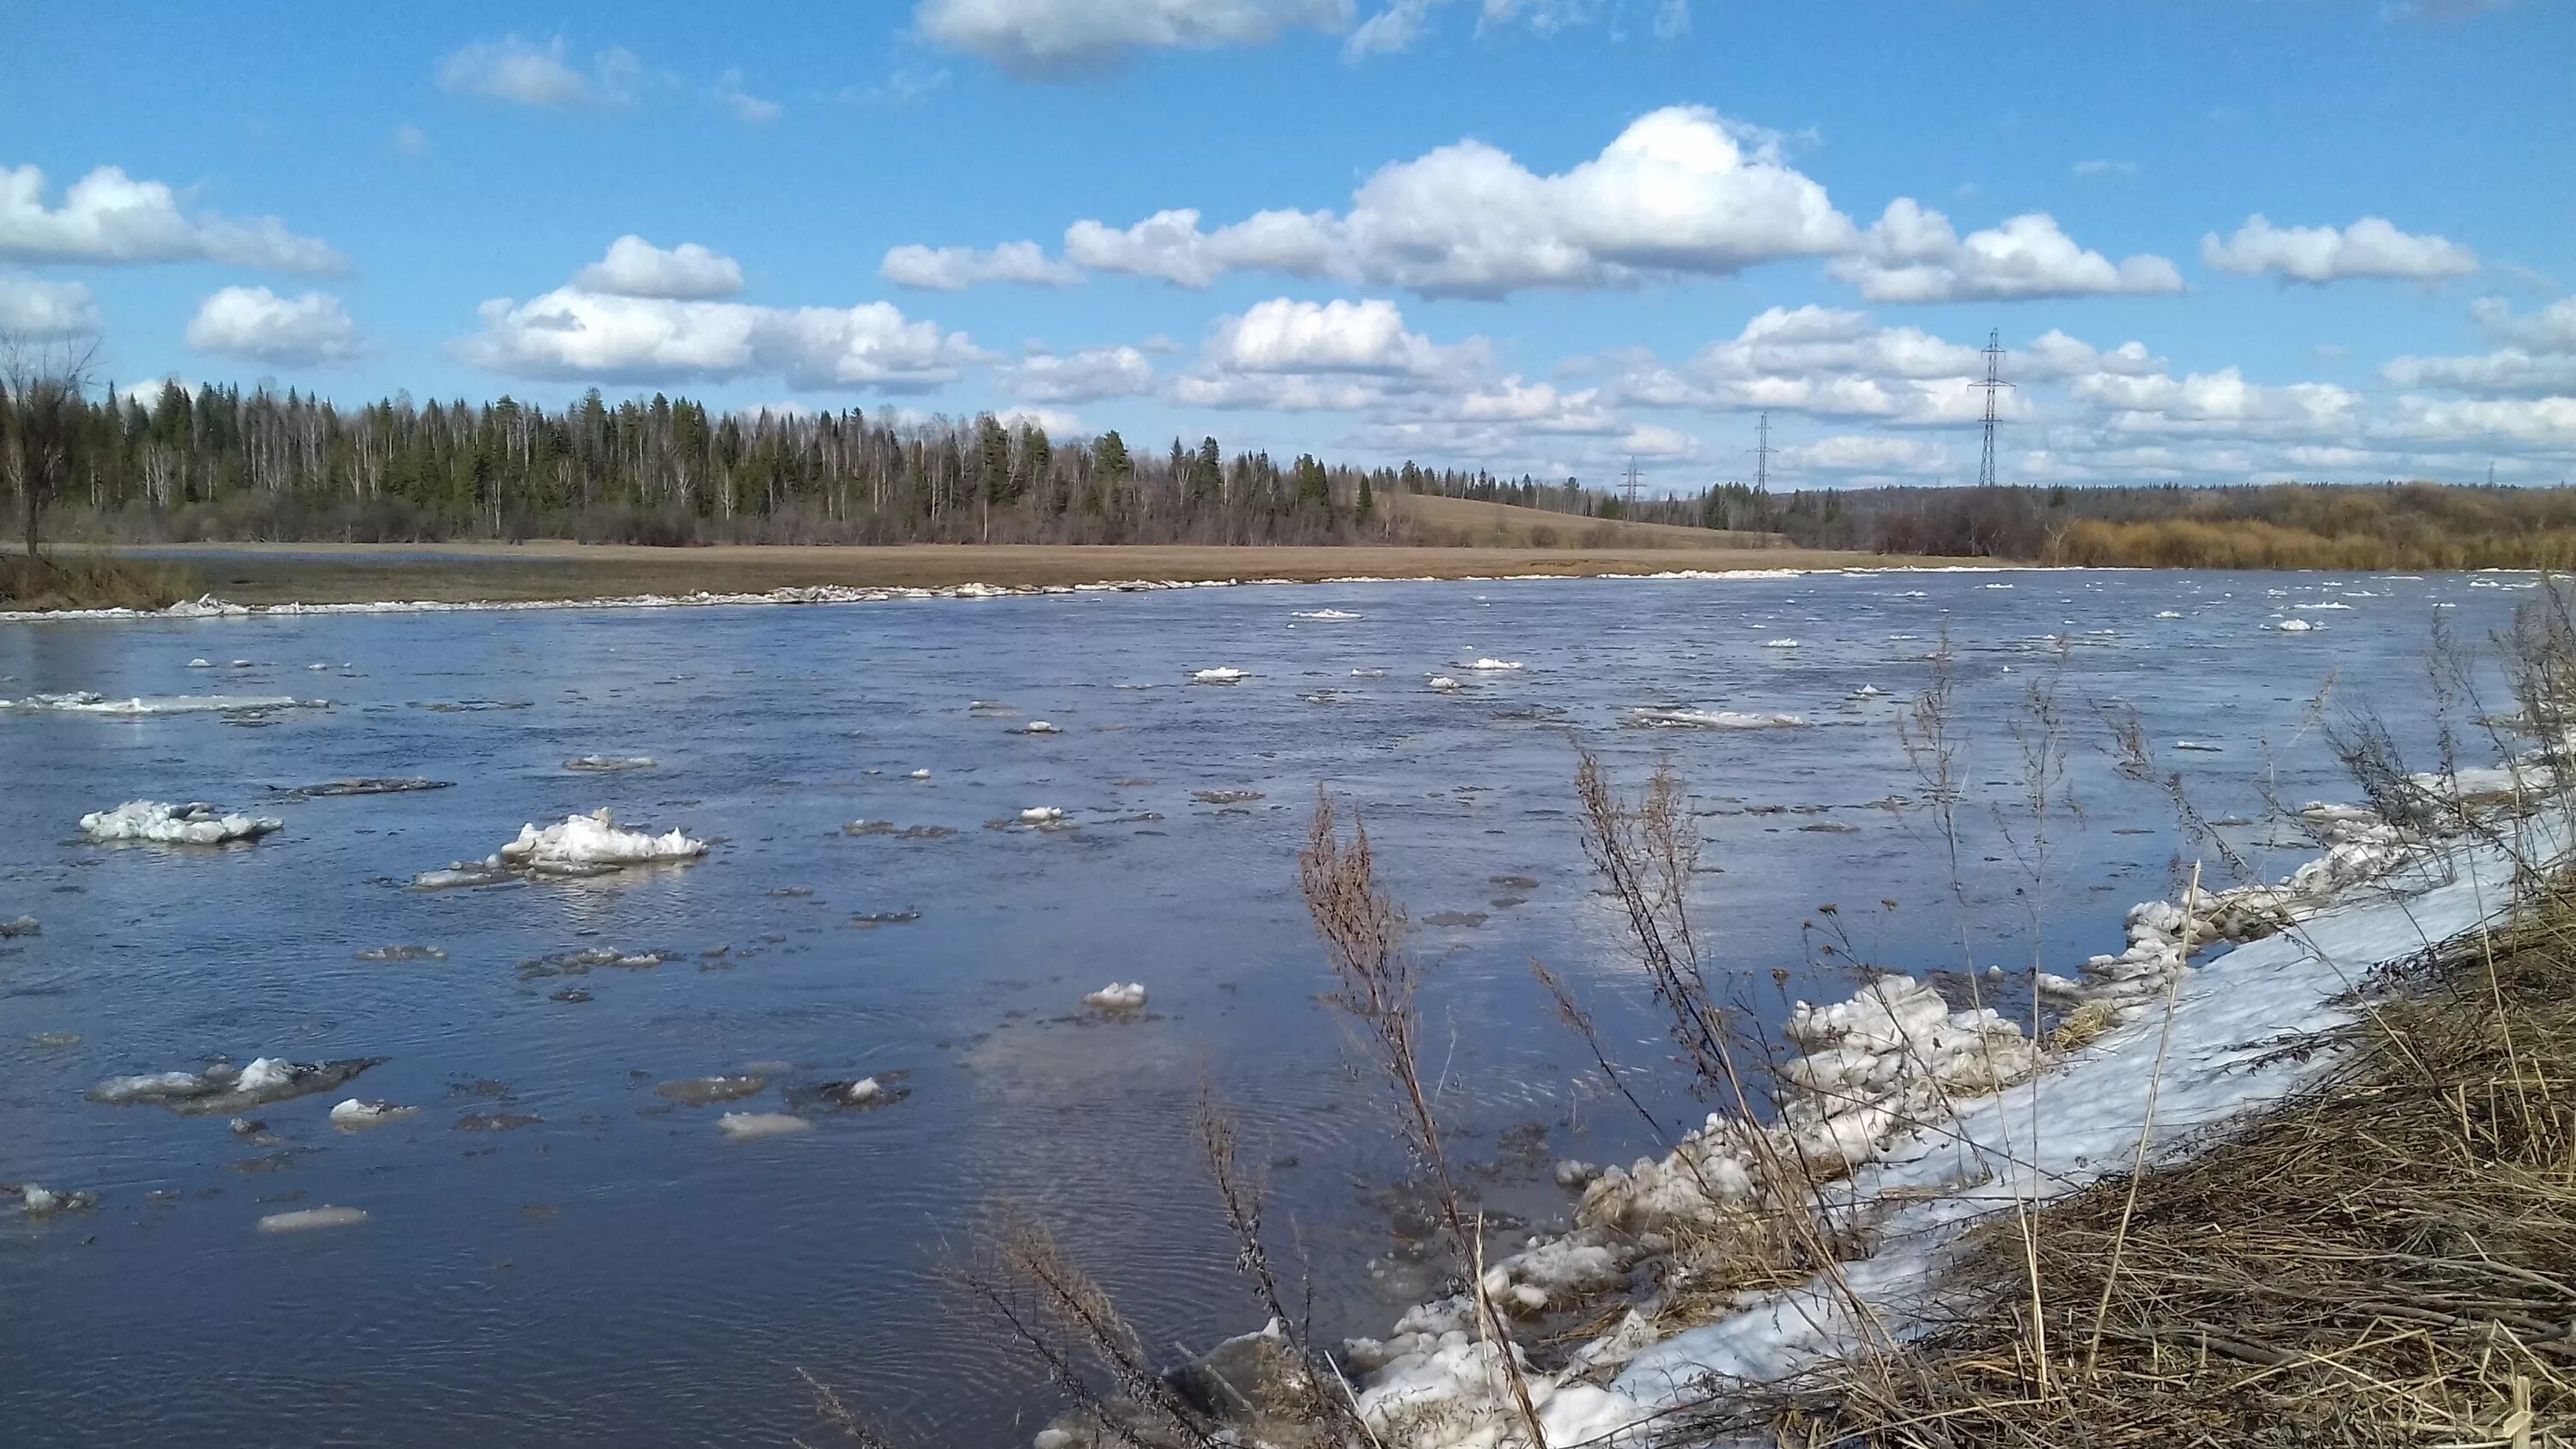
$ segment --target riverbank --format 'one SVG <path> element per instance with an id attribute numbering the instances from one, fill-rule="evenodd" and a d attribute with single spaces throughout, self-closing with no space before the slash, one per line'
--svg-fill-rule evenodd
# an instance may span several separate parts
<path id="1" fill-rule="evenodd" d="M 680 549 L 538 541 L 521 544 L 257 544 L 128 546 L 113 551 L 120 560 L 193 574 L 205 593 L 241 606 L 579 602 L 711 595 L 741 597 L 799 591 L 955 590 L 972 585 L 1008 591 L 1138 582 L 1197 584 L 1255 580 L 1310 582 L 1353 577 L 1443 580 L 1509 576 L 1590 577 L 1933 566 L 1970 562 L 1780 548 L 1714 548 L 1260 547 L 1077 545 L 720 546 Z M 88 551 L 65 545 L 59 555 L 77 559 Z"/>
<path id="2" fill-rule="evenodd" d="M 2576 1429 L 2576 1394 L 2565 1374 L 2576 1307 L 2576 1104 L 2565 1091 L 2564 1065 L 2576 1048 L 2576 896 L 2562 877 L 2495 932 L 2475 931 L 2383 977 L 2363 1018 L 2281 1048 L 2336 1061 L 2324 1078 L 2196 1155 L 2120 1177 L 1976 1236 L 1951 1278 L 1981 1295 L 1974 1308 L 1865 1373 L 1853 1373 L 1782 1409 L 1780 1441 L 1860 1446 L 2309 1442 L 2563 1444 Z"/>

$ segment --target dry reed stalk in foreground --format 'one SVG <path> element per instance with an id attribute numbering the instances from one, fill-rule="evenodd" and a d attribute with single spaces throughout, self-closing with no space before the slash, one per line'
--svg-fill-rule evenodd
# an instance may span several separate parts
<path id="1" fill-rule="evenodd" d="M 2576 1443 L 2576 1019 L 2576 891 L 2563 881 L 2506 929 L 2465 937 L 2387 979 L 2373 1019 L 2302 1045 L 2343 1055 L 2324 1081 L 2192 1158 L 2105 1181 L 2040 1212 L 2037 1263 L 2051 1359 L 2039 1359 L 2032 1305 L 2017 1289 L 2025 1256 L 2019 1234 L 1998 1226 L 1975 1239 L 1954 1281 L 1993 1285 L 1986 1309 L 1938 1328 L 1912 1349 L 1916 1373 L 1832 1378 L 1767 1406 L 1778 1443 L 1820 1446 L 2090 1446 L 2105 1449 L 2174 1445 L 2516 1446 Z"/>
<path id="2" fill-rule="evenodd" d="M 1365 826 L 1355 821 L 1348 842 L 1340 836 L 1330 795 L 1320 789 L 1309 844 L 1299 857 L 1301 890 L 1341 988 L 1326 999 L 1345 1014 L 1367 1039 L 1398 1101 L 1400 1121 L 1413 1157 L 1429 1174 L 1454 1249 L 1469 1268 L 1468 1288 L 1481 1337 L 1492 1351 L 1531 1449 L 1547 1449 L 1547 1439 L 1506 1321 L 1486 1289 L 1481 1270 L 1481 1219 L 1466 1212 L 1445 1156 L 1440 1129 L 1419 1072 L 1419 966 L 1404 948 L 1405 923 L 1402 911 L 1378 886 Z"/>

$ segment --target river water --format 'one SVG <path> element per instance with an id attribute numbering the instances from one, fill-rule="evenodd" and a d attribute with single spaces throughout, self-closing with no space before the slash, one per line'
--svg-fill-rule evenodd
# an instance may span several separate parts
<path id="1" fill-rule="evenodd" d="M 2263 799 L 2346 798 L 2325 735 L 2353 704 L 2376 703 L 2419 751 L 2431 622 L 2475 640 L 2508 620 L 2522 577 L 2004 572 L 1735 579 L 1332 584 L 850 605 L 0 624 L 0 697 L 293 695 L 328 707 L 129 716 L 0 709 L 0 920 L 37 915 L 42 933 L 0 941 L 0 1180 L 98 1192 L 97 1209 L 33 1219 L 0 1201 L 0 1444 L 118 1446 L 203 1440 L 440 1446 L 778 1444 L 817 1425 L 797 1368 L 841 1387 L 909 1445 L 1023 1443 L 1055 1401 L 945 1286 L 977 1220 L 1010 1203 L 1043 1220 L 1170 1352 L 1258 1325 L 1196 1162 L 1189 1112 L 1204 1081 L 1242 1117 L 1246 1157 L 1266 1167 L 1281 1255 L 1310 1263 L 1325 1330 L 1377 1334 L 1428 1283 L 1385 1262 L 1411 1215 L 1382 1189 L 1405 1170 L 1375 1076 L 1353 1065 L 1293 876 L 1319 783 L 1359 810 L 1415 923 L 1440 1106 L 1491 1205 L 1537 1222 L 1568 1211 L 1546 1165 L 1652 1151 L 1652 1133 L 1596 1082 L 1529 976 L 1535 958 L 1571 980 L 1666 1122 L 1684 1108 L 1611 917 L 1584 866 L 1570 782 L 1580 741 L 1631 786 L 1664 757 L 1689 781 L 1709 843 L 1699 905 L 1716 964 L 1758 1010 L 1851 987 L 1808 923 L 1835 920 L 1870 962 L 1918 972 L 1990 963 L 2064 971 L 2117 944 L 2126 906 L 2169 894 L 2182 839 L 2165 795 L 2118 775 L 2101 712 L 2131 704 L 2209 818 L 2256 818 Z M 703 861 L 593 879 L 421 892 L 412 877 L 602 805 L 621 821 L 713 840 Z M 258 1139 L 211 1118 L 83 1099 L 102 1078 L 261 1057 L 385 1059 L 345 1090 L 261 1107 Z M 1968 791 L 1960 907 L 1936 825 L 1896 727 L 1946 626 L 1954 646 Z M 79 816 L 133 799 L 208 801 L 285 820 L 259 844 L 215 849 L 84 843 Z M 2015 722 L 2033 685 L 2055 688 L 2070 760 L 2036 873 Z M 720 1112 L 796 1110 L 798 1087 L 875 1073 L 909 1095 L 772 1140 L 729 1140 Z M 676 1105 L 655 1085 L 728 1072 L 767 1077 L 761 1094 L 727 1105 Z M 361 776 L 429 776 L 451 787 L 408 794 L 290 799 L 291 788 Z M 593 947 L 663 954 L 659 966 L 568 975 L 522 965 Z M 334 1131 L 327 1109 L 349 1093 L 424 1109 L 365 1134 Z M 293 1234 L 255 1232 L 262 1215 L 330 1204 L 364 1209 L 364 1225 Z M 1640 708 L 1798 718 L 1769 728 L 1633 728 Z M 1129 979 L 1151 993 L 1142 1020 L 1100 1020 L 1081 995 Z M 604 775 L 564 768 L 578 755 L 651 756 L 654 767 Z M 444 959 L 358 960 L 395 943 L 436 946 Z M 994 827 L 1047 805 L 1071 828 Z M 855 819 L 954 833 L 848 834 Z"/>

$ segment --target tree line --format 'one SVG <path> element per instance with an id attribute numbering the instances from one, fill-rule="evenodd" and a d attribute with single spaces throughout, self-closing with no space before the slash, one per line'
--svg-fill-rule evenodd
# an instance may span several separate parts
<path id="1" fill-rule="evenodd" d="M 1216 438 L 1134 449 L 1118 431 L 1060 439 L 1033 423 L 986 415 L 922 420 L 859 410 L 727 413 L 665 394 L 610 402 L 595 390 L 560 410 L 517 401 L 416 403 L 406 394 L 349 409 L 293 391 L 168 384 L 142 396 L 89 387 L 76 358 L 33 367 L 21 356 L 0 370 L 0 468 L 31 552 L 39 531 L 122 541 L 419 541 L 556 537 L 598 542 L 1071 543 L 1315 544 L 1460 542 L 1379 501 L 1392 493 L 1468 498 L 1585 518 L 1774 534 L 1800 546 L 1879 553 L 2150 566 L 2425 568 L 2576 564 L 2576 490 L 2405 484 L 2196 487 L 1760 489 L 1733 482 L 1635 501 L 1581 482 L 1420 465 L 1360 467 L 1222 448 Z"/>

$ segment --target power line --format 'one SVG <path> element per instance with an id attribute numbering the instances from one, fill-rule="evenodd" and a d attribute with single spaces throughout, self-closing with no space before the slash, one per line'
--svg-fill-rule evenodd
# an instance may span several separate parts
<path id="1" fill-rule="evenodd" d="M 1632 454 L 1626 472 L 1622 475 L 1621 490 L 1624 496 L 1626 515 L 1634 519 L 1641 498 L 1642 488 L 1641 475 L 1636 465 L 1636 459 Z"/>
<path id="2" fill-rule="evenodd" d="M 1754 486 L 1757 491 L 1767 491 L 1769 458 L 1777 451 L 1768 444 L 1768 414 L 1765 410 L 1759 415 L 1758 428 L 1759 445 L 1751 451 L 1757 461 L 1756 479 Z"/>
<path id="3" fill-rule="evenodd" d="M 1981 351 L 1987 362 L 1984 381 L 1970 385 L 1985 392 L 1983 423 L 1983 445 L 1978 487 L 1991 488 L 1997 485 L 1995 445 L 1999 392 L 2015 385 L 2000 378 L 2000 364 L 2004 355 L 1998 330 L 1991 331 L 1989 344 Z"/>

